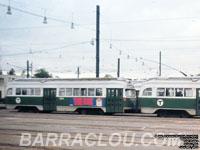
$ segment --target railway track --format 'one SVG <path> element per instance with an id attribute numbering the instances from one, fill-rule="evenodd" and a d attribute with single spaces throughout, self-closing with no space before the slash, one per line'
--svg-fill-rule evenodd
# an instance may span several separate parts
<path id="1" fill-rule="evenodd" d="M 161 118 L 153 116 L 145 115 L 131 114 L 107 116 L 83 115 L 60 113 L 54 113 L 50 114 L 46 113 L 21 113 L 13 111 L 4 110 L 0 110 L 0 149 L 51 149 L 55 148 L 51 146 L 51 145 L 43 147 L 39 146 L 33 147 L 19 147 L 20 138 L 23 133 L 30 133 L 33 139 L 37 136 L 38 133 L 42 133 L 43 138 L 46 140 L 48 133 L 55 133 L 59 135 L 62 133 L 67 133 L 71 135 L 70 142 L 71 142 L 75 139 L 77 134 L 80 133 L 83 139 L 90 133 L 94 133 L 97 137 L 102 133 L 102 142 L 108 144 L 109 142 L 109 138 L 113 133 L 118 134 L 123 138 L 127 135 L 127 140 L 131 142 L 132 134 L 135 133 L 136 135 L 134 144 L 140 145 L 136 148 L 143 149 L 141 141 L 142 136 L 146 133 L 154 135 L 157 133 L 163 133 L 167 134 L 171 133 L 176 134 L 180 133 L 189 134 L 200 134 L 200 128 L 199 124 L 200 118 Z M 66 147 L 65 145 L 61 145 L 55 149 L 88 149 L 88 146 L 80 146 Z M 98 142 L 99 139 L 95 137 L 91 137 L 87 139 L 91 142 Z M 145 143 L 152 141 L 154 137 L 145 136 Z M 178 148 L 176 147 L 168 147 L 167 145 L 163 145 L 160 149 Z M 123 147 L 122 142 L 116 149 L 128 148 L 127 147 Z M 150 147 L 157 148 L 154 142 Z M 113 138 L 113 142 L 117 142 L 117 137 Z M 97 146 L 91 149 L 101 149 Z M 110 148 L 106 146 L 105 149 Z M 157 140 L 161 142 L 163 140 Z M 111 149 L 114 147 L 110 147 Z"/>

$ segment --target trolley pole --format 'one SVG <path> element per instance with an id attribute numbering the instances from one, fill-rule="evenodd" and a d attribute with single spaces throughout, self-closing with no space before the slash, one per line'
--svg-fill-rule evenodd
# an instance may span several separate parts
<path id="1" fill-rule="evenodd" d="M 100 67 L 99 63 L 100 57 L 99 52 L 100 54 L 99 50 L 100 52 L 100 7 L 98 4 L 96 7 L 96 78 L 99 78 L 99 71 Z"/>
<path id="2" fill-rule="evenodd" d="M 27 59 L 27 77 L 28 79 L 30 75 L 29 74 L 29 61 Z"/>
<path id="3" fill-rule="evenodd" d="M 118 79 L 120 76 L 120 58 L 118 58 L 118 63 L 117 74 Z"/>
<path id="4" fill-rule="evenodd" d="M 161 76 L 161 50 L 159 53 L 159 76 Z"/>

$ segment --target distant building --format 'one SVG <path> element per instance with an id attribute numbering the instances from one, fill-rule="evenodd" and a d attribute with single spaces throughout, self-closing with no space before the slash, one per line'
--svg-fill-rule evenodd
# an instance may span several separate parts
<path id="1" fill-rule="evenodd" d="M 6 87 L 8 82 L 12 82 L 14 79 L 19 78 L 23 78 L 21 76 L 11 75 L 0 75 L 0 101 L 4 100 L 6 95 Z"/>

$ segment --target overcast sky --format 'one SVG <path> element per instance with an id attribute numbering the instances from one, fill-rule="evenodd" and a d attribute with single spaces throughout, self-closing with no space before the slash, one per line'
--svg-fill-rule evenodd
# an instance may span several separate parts
<path id="1" fill-rule="evenodd" d="M 162 51 L 162 63 L 174 68 L 174 70 L 162 65 L 162 76 L 182 76 L 176 69 L 184 72 L 191 76 L 200 73 L 200 1 L 198 0 L 10 0 L 10 3 L 12 15 L 6 14 L 8 8 L 2 5 L 9 5 L 9 0 L 0 0 L 0 26 L 1 68 L 6 72 L 13 67 L 20 75 L 22 68 L 26 68 L 26 61 L 28 60 L 33 63 L 33 71 L 43 67 L 52 74 L 62 77 L 76 77 L 75 71 L 79 65 L 81 73 L 80 77 L 95 77 L 95 65 L 96 49 L 95 45 L 91 45 L 90 41 L 96 37 L 96 5 L 100 5 L 100 30 L 101 34 L 100 51 L 100 76 L 103 77 L 106 73 L 116 77 L 117 73 L 117 59 L 121 58 L 121 76 L 131 78 L 141 78 L 158 76 L 158 64 L 151 61 L 159 62 L 159 51 Z M 46 15 L 48 24 L 43 24 L 43 17 L 39 17 Z M 26 11 L 40 16 L 31 15 L 21 11 Z M 71 29 L 71 22 L 74 22 L 74 29 Z M 61 21 L 55 21 L 47 18 L 53 18 Z"/>

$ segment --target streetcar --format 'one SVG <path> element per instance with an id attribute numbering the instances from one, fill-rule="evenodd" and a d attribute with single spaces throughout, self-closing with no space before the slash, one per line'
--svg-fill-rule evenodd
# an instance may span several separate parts
<path id="1" fill-rule="evenodd" d="M 77 112 L 83 114 L 93 113 L 98 114 L 102 114 L 106 113 L 110 114 L 117 113 L 122 113 L 126 111 L 131 110 L 136 106 L 136 97 L 135 90 L 132 84 L 131 85 L 131 80 L 119 78 L 91 78 L 77 79 L 58 79 L 31 78 L 27 79 L 17 79 L 7 85 L 7 89 L 6 104 L 7 109 L 16 109 L 20 111 L 25 111 L 29 110 L 50 112 L 55 111 L 64 111 Z"/>
<path id="2" fill-rule="evenodd" d="M 139 95 L 137 98 L 138 107 L 141 111 L 141 113 L 149 113 L 156 114 L 159 116 L 164 116 L 162 117 L 173 115 L 184 117 L 186 117 L 200 115 L 200 78 L 196 77 L 186 77 L 182 78 L 174 77 L 159 77 L 157 78 L 153 78 L 146 81 L 140 86 Z"/>

